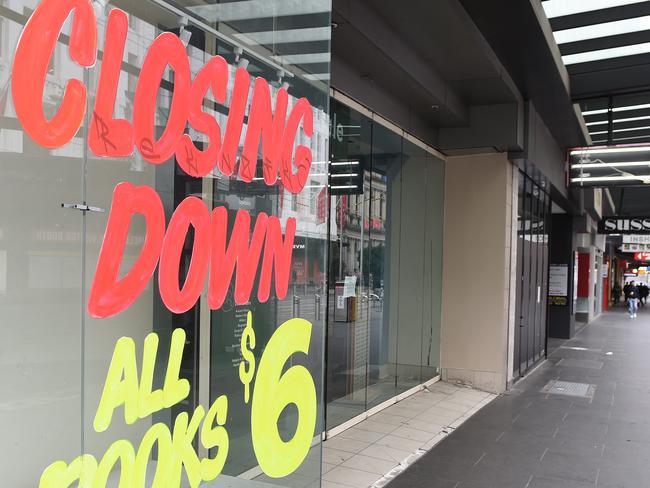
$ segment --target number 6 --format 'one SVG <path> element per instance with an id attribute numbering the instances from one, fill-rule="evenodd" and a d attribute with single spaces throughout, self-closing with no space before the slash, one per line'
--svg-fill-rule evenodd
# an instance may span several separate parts
<path id="1" fill-rule="evenodd" d="M 260 466 L 266 475 L 275 478 L 283 477 L 293 472 L 300 466 L 309 452 L 316 425 L 316 409 L 317 405 L 315 385 L 310 372 L 302 365 L 291 366 L 282 374 L 285 363 L 294 353 L 301 352 L 307 354 L 311 337 L 312 324 L 305 319 L 295 318 L 283 323 L 275 332 L 269 341 L 261 358 L 254 387 L 251 411 L 251 427 L 253 447 Z M 287 405 L 294 403 L 298 410 L 298 421 L 294 436 L 286 442 L 280 437 L 277 423 L 280 415 Z"/>

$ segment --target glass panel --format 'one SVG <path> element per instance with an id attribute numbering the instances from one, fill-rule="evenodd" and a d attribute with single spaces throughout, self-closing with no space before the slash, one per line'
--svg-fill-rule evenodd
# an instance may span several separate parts
<path id="1" fill-rule="evenodd" d="M 444 164 L 420 147 L 403 139 L 400 135 L 336 101 L 332 101 L 331 148 L 332 208 L 337 210 L 330 227 L 330 279 L 327 382 L 327 429 L 332 428 L 436 375 L 439 368 Z M 348 298 L 343 296 L 346 279 L 356 283 L 356 296 Z M 358 389 L 367 380 L 367 391 Z"/>
<path id="2" fill-rule="evenodd" d="M 11 93 L 11 70 L 17 42 L 34 2 L 0 2 L 0 146 L 2 165 L 0 188 L 0 320 L 2 326 L 2 351 L 0 355 L 0 403 L 2 435 L 0 441 L 2 485 L 10 487 L 36 487 L 44 468 L 59 459 L 76 459 L 82 451 L 81 414 L 82 410 L 81 393 L 82 356 L 81 343 L 83 212 L 61 206 L 82 201 L 83 140 L 79 137 L 57 149 L 48 150 L 35 143 L 22 128 Z M 60 104 L 66 80 L 72 77 L 83 80 L 83 71 L 69 57 L 66 44 L 59 42 L 54 49 L 42 99 L 44 115 L 51 118 Z M 67 22 L 62 30 L 69 35 L 71 23 Z"/>
<path id="3" fill-rule="evenodd" d="M 422 348 L 424 305 L 425 246 L 426 224 L 428 215 L 427 154 L 423 149 L 403 139 L 402 181 L 400 216 L 399 288 L 398 293 L 399 307 L 397 349 L 397 394 L 416 386 L 421 382 Z"/>
<path id="4" fill-rule="evenodd" d="M 378 123 L 374 123 L 372 135 L 372 161 L 373 183 L 378 194 L 382 193 L 385 184 L 385 196 L 386 222 L 384 234 L 374 233 L 374 249 L 370 265 L 373 270 L 373 285 L 382 284 L 381 301 L 375 302 L 371 310 L 370 331 L 370 359 L 368 367 L 367 409 L 395 396 L 396 392 L 396 368 L 399 314 L 399 265 L 401 254 L 401 237 L 402 165 L 402 138 Z M 384 251 L 379 250 L 383 244 Z"/>
<path id="5" fill-rule="evenodd" d="M 366 408 L 366 394 L 368 359 L 368 314 L 370 305 L 373 317 L 375 301 L 368 302 L 368 286 L 372 286 L 371 281 L 372 261 L 369 256 L 368 231 L 365 225 L 369 217 L 368 203 L 370 199 L 370 160 L 372 123 L 370 119 L 336 101 L 332 101 L 331 141 L 330 145 L 332 165 L 331 185 L 334 194 L 331 198 L 331 205 L 334 210 L 330 227 L 330 275 L 329 315 L 327 341 L 328 352 L 327 369 L 327 412 L 326 427 L 330 429 L 364 412 Z M 374 281 L 378 278 L 375 272 Z"/>
<path id="6" fill-rule="evenodd" d="M 521 376 L 521 357 L 523 353 L 521 347 L 521 340 L 523 321 L 523 284 L 524 280 L 523 271 L 524 256 L 523 255 L 525 231 L 525 176 L 520 171 L 518 174 L 518 203 L 517 226 L 517 245 L 516 272 L 517 280 L 516 299 L 514 352 L 513 373 L 514 376 Z"/>
<path id="7" fill-rule="evenodd" d="M 539 224 L 537 215 L 538 209 L 538 190 L 533 181 L 529 179 L 529 193 L 530 205 L 529 220 L 530 224 L 529 231 L 529 254 L 530 264 L 528 280 L 529 282 L 529 302 L 527 322 L 527 368 L 529 368 L 534 364 L 535 344 L 536 324 L 538 304 L 537 296 L 538 292 L 538 283 L 537 279 L 538 265 L 537 253 L 538 227 Z"/>
<path id="8" fill-rule="evenodd" d="M 538 342 L 539 320 L 539 313 L 541 297 L 540 270 L 540 261 L 539 248 L 541 219 L 539 218 L 540 206 L 539 202 L 540 194 L 539 189 L 531 180 L 531 201 L 532 205 L 531 214 L 531 274 L 530 278 L 531 286 L 531 300 L 529 326 L 529 367 L 536 362 L 537 359 L 535 355 Z"/>
<path id="9" fill-rule="evenodd" d="M 440 342 L 441 320 L 442 274 L 443 225 L 444 219 L 444 162 L 432 155 L 427 154 L 426 173 L 427 202 L 425 216 L 425 244 L 424 248 L 425 258 L 423 296 L 422 361 L 422 381 L 427 381 L 440 373 Z"/>
<path id="10" fill-rule="evenodd" d="M 321 302 L 326 280 L 329 43 L 326 38 L 324 66 L 319 66 L 317 80 L 296 65 L 277 58 L 276 38 L 235 46 L 243 37 L 210 16 L 220 10 L 233 11 L 232 27 L 268 24 L 270 29 L 296 30 L 296 21 L 282 2 L 264 2 L 264 19 L 260 10 L 208 5 L 203 9 L 156 0 L 149 3 L 127 2 L 129 27 L 113 116 L 133 120 L 146 51 L 162 31 L 172 31 L 184 41 L 193 83 L 207 73 L 216 86 L 222 80 L 225 90 L 211 86 L 184 130 L 191 141 L 154 165 L 153 140 L 137 140 L 139 150 L 127 158 L 88 158 L 86 181 L 88 202 L 111 212 L 89 214 L 86 253 L 86 294 L 97 279 L 110 236 L 119 232 L 111 226 L 118 193 L 121 181 L 131 183 L 161 205 L 166 231 L 157 269 L 132 304 L 109 318 L 86 317 L 84 380 L 84 450 L 100 459 L 116 439 L 130 442 L 139 453 L 149 438 L 157 439 L 157 447 L 145 452 L 148 483 L 170 466 L 165 439 L 186 429 L 198 459 L 224 458 L 225 467 L 215 469 L 227 485 L 234 476 L 244 479 L 237 486 L 259 486 L 251 477 L 274 486 L 287 486 L 298 478 L 306 485 L 320 486 L 320 435 L 323 428 L 322 382 L 325 311 Z M 110 364 L 131 357 L 113 353 L 120 343 L 134 348 L 136 368 L 141 378 L 138 419 L 127 419 L 130 407 L 117 409 L 106 431 L 98 427 L 96 413 L 101 407 Z M 186 86 L 181 68 L 166 66 L 157 90 L 153 119 L 155 141 L 166 136 Z M 155 234 L 156 220 L 143 218 L 141 213 L 127 214 L 128 235 L 120 266 L 120 277 L 128 277 Z M 267 106 L 277 118 L 286 92 L 285 147 L 266 128 L 263 113 Z M 319 14 L 310 20 L 329 28 L 329 2 L 312 1 Z M 212 167 L 202 170 L 199 150 L 210 151 L 221 135 L 223 146 L 202 162 Z M 302 180 L 303 159 L 299 145 L 310 149 L 313 162 Z M 260 123 L 261 143 L 248 147 L 256 118 Z M 186 304 L 179 298 L 187 288 L 195 289 L 195 298 Z M 299 436 L 299 449 L 289 453 L 286 441 Z M 219 63 L 214 74 L 203 71 L 213 58 Z M 94 87 L 102 67 L 100 63 L 90 71 Z M 200 476 L 184 465 L 181 478 Z M 305 47 L 295 38 L 291 47 L 299 53 Z M 294 137 L 290 127 L 296 114 L 300 115 Z M 221 132 L 205 134 L 216 120 Z M 236 101 L 241 102 L 242 118 L 237 122 Z M 175 398 L 171 393 L 174 383 L 180 389 Z M 161 388 L 163 404 L 155 402 Z M 118 468 L 109 475 L 117 481 Z M 153 396 L 146 395 L 149 380 Z M 100 43 L 105 36 L 100 26 Z"/>
<path id="11" fill-rule="evenodd" d="M 550 198 L 548 194 L 544 193 L 544 209 L 543 216 L 544 222 L 542 246 L 543 244 L 542 261 L 542 268 L 543 276 L 542 281 L 543 299 L 541 311 L 542 315 L 540 324 L 542 328 L 541 331 L 540 350 L 539 354 L 541 359 L 545 356 L 546 350 L 547 334 L 548 330 L 547 325 L 547 298 L 548 294 L 549 242 L 549 235 L 551 219 L 550 206 Z"/>
<path id="12" fill-rule="evenodd" d="M 534 343 L 534 361 L 537 362 L 542 358 L 542 352 L 544 348 L 546 330 L 545 321 L 546 297 L 547 291 L 545 285 L 546 281 L 546 256 L 547 250 L 546 237 L 547 216 L 546 209 L 547 205 L 546 201 L 547 197 L 546 193 L 542 191 L 540 187 L 535 185 L 533 191 L 537 204 L 536 219 L 537 223 L 536 230 L 537 230 L 536 273 L 536 285 L 537 289 L 536 296 L 535 338 Z"/>
<path id="13" fill-rule="evenodd" d="M 524 372 L 528 369 L 530 324 L 531 302 L 531 246 L 530 241 L 532 220 L 531 219 L 532 202 L 531 187 L 531 182 L 529 178 L 525 178 L 524 205 L 524 218 L 523 245 L 522 300 L 522 319 L 520 341 L 520 352 L 521 368 Z"/>

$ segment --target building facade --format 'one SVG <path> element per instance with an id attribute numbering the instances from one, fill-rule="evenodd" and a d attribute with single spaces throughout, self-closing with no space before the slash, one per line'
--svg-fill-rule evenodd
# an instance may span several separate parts
<path id="1" fill-rule="evenodd" d="M 590 320 L 601 310 L 604 243 L 596 243 L 594 190 L 572 195 L 567 185 L 565 148 L 584 144 L 584 132 L 561 83 L 561 70 L 545 50 L 537 62 L 518 67 L 480 2 L 453 0 L 413 4 L 348 0 L 242 0 L 212 3 L 192 1 L 0 0 L 0 318 L 4 337 L 0 351 L 2 479 L 11 487 L 121 486 L 218 486 L 223 479 L 235 486 L 292 486 L 296 478 L 308 486 L 321 486 L 323 441 L 439 380 L 500 394 L 547 357 L 548 338 L 574 335 L 576 318 Z M 548 91 L 530 81 L 547 72 Z M 560 274 L 567 286 L 554 289 L 549 283 Z M 531 23 L 531 11 L 512 12 Z"/>

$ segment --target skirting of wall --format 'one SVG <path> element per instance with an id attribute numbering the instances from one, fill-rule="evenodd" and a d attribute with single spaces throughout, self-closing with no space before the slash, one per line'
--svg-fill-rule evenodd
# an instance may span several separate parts
<path id="1" fill-rule="evenodd" d="M 467 386 L 480 390 L 496 394 L 503 393 L 506 389 L 506 374 L 493 372 L 448 368 L 443 368 L 441 374 L 442 380 L 449 383 Z"/>

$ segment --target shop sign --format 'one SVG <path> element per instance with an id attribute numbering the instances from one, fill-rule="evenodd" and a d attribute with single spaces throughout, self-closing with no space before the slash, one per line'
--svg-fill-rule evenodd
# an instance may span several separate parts
<path id="1" fill-rule="evenodd" d="M 634 254 L 634 259 L 637 261 L 650 261 L 650 252 L 638 252 Z"/>
<path id="2" fill-rule="evenodd" d="M 599 234 L 650 234 L 650 217 L 643 216 L 639 217 L 619 216 L 611 216 L 603 219 L 599 221 L 598 230 Z"/>
<path id="3" fill-rule="evenodd" d="M 287 90 L 278 88 L 273 102 L 267 80 L 255 78 L 241 158 L 237 156 L 251 84 L 250 74 L 243 68 L 236 69 L 226 128 L 220 127 L 215 118 L 201 109 L 209 91 L 218 103 L 225 103 L 230 68 L 221 56 L 212 57 L 193 79 L 185 46 L 175 34 L 164 32 L 148 47 L 136 86 L 132 121 L 112 117 L 128 28 L 128 15 L 115 7 L 108 16 L 102 61 L 87 140 L 90 151 L 98 157 L 129 157 L 136 149 L 149 164 L 161 165 L 174 156 L 182 170 L 194 178 L 208 175 L 216 167 L 225 177 L 237 173 L 240 180 L 249 184 L 255 175 L 260 142 L 263 156 L 262 174 L 265 185 L 274 186 L 281 175 L 283 189 L 295 194 L 302 192 L 313 160 L 309 146 L 294 146 L 299 129 L 309 139 L 313 133 L 312 107 L 306 98 L 299 99 L 289 112 Z M 184 313 L 195 305 L 207 280 L 209 308 L 220 309 L 234 275 L 235 304 L 247 304 L 259 273 L 257 297 L 261 303 L 269 300 L 272 280 L 278 300 L 286 298 L 297 220 L 288 218 L 283 232 L 278 217 L 260 213 L 254 223 L 247 210 L 240 210 L 230 224 L 225 206 L 209 210 L 201 199 L 191 196 L 179 203 L 167 225 L 161 199 L 153 188 L 122 182 L 115 186 L 108 221 L 86 309 L 93 318 L 108 318 L 126 311 L 136 300 L 158 270 L 158 284 L 163 303 L 173 313 Z M 256 364 L 254 319 L 250 311 L 241 338 L 242 362 L 238 365 L 244 403 L 251 403 L 251 441 L 261 471 L 274 478 L 287 476 L 300 466 L 310 449 L 316 426 L 316 393 L 314 380 L 307 369 L 290 361 L 294 354 L 308 355 L 313 324 L 297 317 L 278 326 Z M 90 454 L 51 463 L 42 473 L 39 488 L 104 487 L 110 472 L 119 465 L 120 488 L 143 487 L 152 450 L 158 453 L 152 486 L 179 487 L 184 473 L 192 488 L 218 477 L 229 457 L 228 396 L 217 396 L 211 406 L 199 406 L 191 413 L 180 413 L 173 421 L 173 428 L 157 422 L 148 429 L 137 448 L 124 438 L 111 444 L 100 459 Z M 53 117 L 45 117 L 42 102 L 50 61 L 67 18 L 73 15 L 68 47 L 71 59 L 83 68 L 93 67 L 97 59 L 98 29 L 91 0 L 43 0 L 32 13 L 21 34 L 12 66 L 11 90 L 17 117 L 30 138 L 44 148 L 56 149 L 70 142 L 84 123 L 88 89 L 80 79 L 68 80 L 58 111 Z M 186 332 L 179 328 L 173 332 L 163 387 L 154 390 L 152 383 L 160 338 L 152 332 L 139 347 L 131 337 L 122 337 L 116 343 L 93 424 L 95 432 L 106 432 L 117 412 L 130 425 L 181 402 L 190 396 L 190 383 L 179 377 Z M 146 235 L 139 257 L 122 278 L 118 277 L 131 221 L 137 213 L 145 217 Z M 157 90 L 168 67 L 173 71 L 173 95 L 166 127 L 159 137 L 155 132 Z M 289 403 L 298 407 L 297 427 L 291 439 L 281 439 L 276 422 Z M 184 284 L 179 286 L 179 261 L 190 225 L 195 230 L 192 257 Z M 208 138 L 204 149 L 197 148 L 185 130 L 187 124 Z M 212 454 L 200 460 L 194 446 L 198 443 Z M 233 227 L 230 239 L 226 239 L 228 227 Z"/>
<path id="4" fill-rule="evenodd" d="M 623 245 L 622 243 L 620 250 L 623 252 L 631 252 L 635 253 L 639 252 L 641 253 L 650 252 L 650 244 L 630 244 L 624 243 Z"/>
<path id="5" fill-rule="evenodd" d="M 625 245 L 626 243 L 633 244 L 646 244 L 650 245 L 650 235 L 637 235 L 631 234 L 633 235 L 623 235 L 622 237 L 622 241 Z"/>
<path id="6" fill-rule="evenodd" d="M 569 303 L 567 297 L 559 296 L 550 296 L 549 295 L 548 300 L 549 305 L 558 306 L 565 306 Z"/>
<path id="7" fill-rule="evenodd" d="M 549 267 L 549 274 L 548 295 L 551 297 L 557 296 L 564 297 L 568 296 L 568 264 L 551 264 Z"/>

